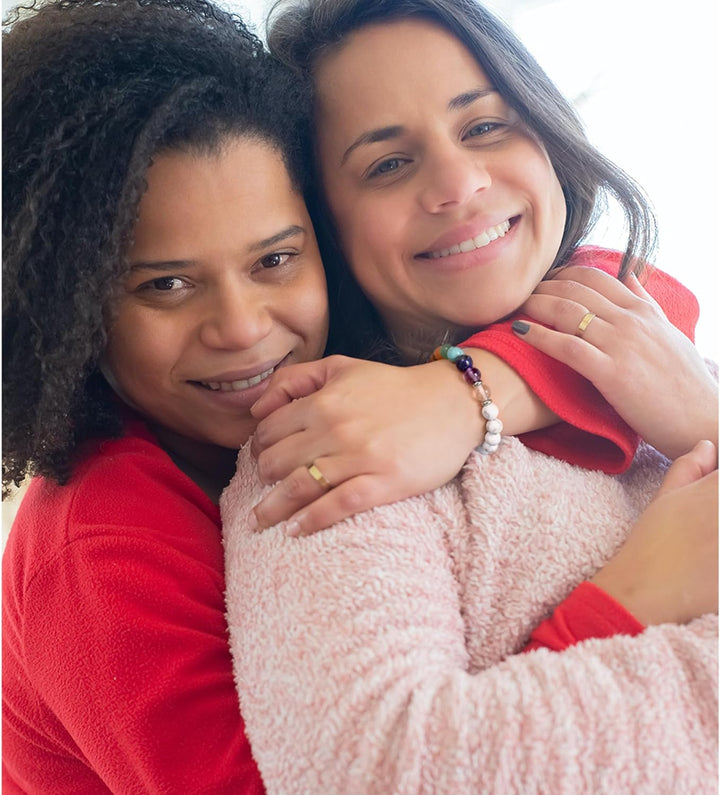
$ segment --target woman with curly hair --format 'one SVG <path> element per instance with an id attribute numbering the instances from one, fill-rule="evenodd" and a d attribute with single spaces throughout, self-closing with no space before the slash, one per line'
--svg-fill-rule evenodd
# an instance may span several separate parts
<path id="1" fill-rule="evenodd" d="M 218 495 L 234 470 L 236 453 L 255 425 L 249 411 L 270 371 L 323 354 L 328 324 L 324 274 L 304 200 L 303 98 L 294 83 L 238 19 L 201 0 L 62 1 L 14 21 L 4 41 L 3 473 L 5 486 L 34 475 L 4 551 L 3 683 L 4 687 L 3 791 L 60 793 L 261 792 L 262 784 L 243 731 L 227 642 Z"/>
<path id="2" fill-rule="evenodd" d="M 225 620 L 223 552 L 217 499 L 235 470 L 235 457 L 257 425 L 251 409 L 275 371 L 321 356 L 329 323 L 324 275 L 303 193 L 307 186 L 306 95 L 284 68 L 272 62 L 239 20 L 200 0 L 59 0 L 13 22 L 4 43 L 4 485 L 34 476 L 8 541 L 3 563 L 4 783 L 9 792 L 257 792 L 263 788 L 238 715 Z M 316 466 L 312 483 L 323 483 Z"/>

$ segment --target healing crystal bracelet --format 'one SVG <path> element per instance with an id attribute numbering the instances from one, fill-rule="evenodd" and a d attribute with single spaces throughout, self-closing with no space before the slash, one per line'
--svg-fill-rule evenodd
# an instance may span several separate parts
<path id="1" fill-rule="evenodd" d="M 486 422 L 484 438 L 476 450 L 483 454 L 489 454 L 495 452 L 500 444 L 503 425 L 499 418 L 499 410 L 497 406 L 492 400 L 489 389 L 482 383 L 480 371 L 474 367 L 472 358 L 459 347 L 448 344 L 444 344 L 434 350 L 431 360 L 446 359 L 453 363 L 472 387 L 475 397 L 481 404 L 481 413 Z"/>

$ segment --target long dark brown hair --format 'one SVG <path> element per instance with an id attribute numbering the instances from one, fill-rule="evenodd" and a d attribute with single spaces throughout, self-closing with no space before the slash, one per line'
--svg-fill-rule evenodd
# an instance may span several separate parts
<path id="1" fill-rule="evenodd" d="M 411 17 L 429 20 L 451 32 L 469 49 L 496 89 L 545 146 L 564 193 L 567 215 L 562 241 L 551 269 L 563 266 L 606 209 L 608 199 L 615 200 L 623 212 L 627 229 L 627 243 L 620 269 L 620 277 L 632 269 L 638 274 L 652 258 L 656 241 L 655 217 L 640 186 L 590 144 L 575 110 L 513 32 L 506 25 L 475 0 L 279 0 L 269 16 L 268 42 L 272 52 L 311 82 L 314 69 L 323 55 L 338 47 L 350 33 L 372 23 L 389 22 Z M 321 192 L 316 195 L 319 238 L 322 242 L 332 302 L 343 305 L 332 314 L 341 318 L 355 317 L 350 335 L 346 324 L 331 326 L 331 346 L 354 355 L 367 355 L 372 340 L 383 340 L 384 334 L 379 318 L 359 289 L 343 259 Z M 387 358 L 388 345 L 378 356 Z"/>

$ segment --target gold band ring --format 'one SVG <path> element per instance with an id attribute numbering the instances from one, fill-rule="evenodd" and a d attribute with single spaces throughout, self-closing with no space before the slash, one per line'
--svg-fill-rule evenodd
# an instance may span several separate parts
<path id="1" fill-rule="evenodd" d="M 313 463 L 306 467 L 309 473 L 314 480 L 325 490 L 329 490 L 333 487 L 313 461 Z"/>
<path id="2" fill-rule="evenodd" d="M 596 314 L 588 311 L 583 317 L 578 325 L 576 334 L 582 335 L 587 329 L 590 324 L 596 316 Z"/>

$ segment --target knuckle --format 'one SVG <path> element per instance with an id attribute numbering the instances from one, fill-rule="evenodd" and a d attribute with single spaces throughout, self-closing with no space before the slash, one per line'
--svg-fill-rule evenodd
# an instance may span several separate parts
<path id="1" fill-rule="evenodd" d="M 344 488 L 336 493 L 337 504 L 344 516 L 349 516 L 364 510 L 372 503 L 368 503 L 368 488 L 361 483 L 352 482 L 349 484 L 344 484 Z"/>
<path id="2" fill-rule="evenodd" d="M 283 496 L 293 502 L 296 503 L 306 497 L 308 489 L 308 474 L 306 468 L 302 467 L 295 470 L 280 482 Z"/>
<path id="3" fill-rule="evenodd" d="M 267 451 L 263 451 L 259 453 L 257 460 L 257 466 L 258 472 L 261 482 L 266 483 L 273 483 L 279 479 L 278 468 L 273 456 Z"/>
<path id="4" fill-rule="evenodd" d="M 560 353 L 563 360 L 570 366 L 581 359 L 585 352 L 585 344 L 579 337 L 573 336 L 566 336 L 561 339 L 559 343 Z"/>

